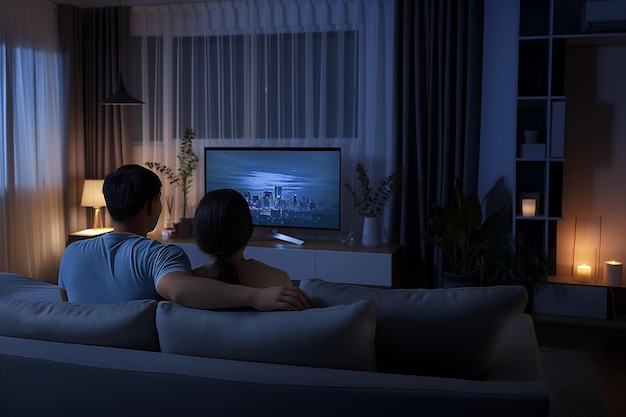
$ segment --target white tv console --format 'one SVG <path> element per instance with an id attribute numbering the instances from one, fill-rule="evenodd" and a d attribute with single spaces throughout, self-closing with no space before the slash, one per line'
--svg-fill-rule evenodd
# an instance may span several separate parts
<path id="1" fill-rule="evenodd" d="M 301 245 L 277 241 L 273 239 L 253 238 L 245 252 L 245 256 L 285 270 L 293 280 L 301 280 L 309 278 L 319 278 L 332 282 L 391 287 L 397 282 L 400 274 L 400 267 L 401 245 L 383 245 L 373 248 L 359 246 L 347 247 L 338 242 L 330 241 L 308 240 Z M 193 239 L 180 239 L 172 238 L 162 241 L 179 245 L 187 253 L 194 268 L 210 261 L 210 257 L 200 251 Z"/>

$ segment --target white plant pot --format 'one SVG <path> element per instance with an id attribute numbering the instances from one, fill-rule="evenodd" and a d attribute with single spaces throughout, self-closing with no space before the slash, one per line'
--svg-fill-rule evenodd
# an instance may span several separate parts
<path id="1" fill-rule="evenodd" d="M 366 247 L 375 247 L 380 246 L 381 242 L 380 233 L 379 217 L 365 217 L 363 223 L 362 244 Z"/>
<path id="2" fill-rule="evenodd" d="M 522 133 L 524 133 L 524 137 L 525 143 L 530 144 L 534 144 L 538 143 L 540 132 L 539 130 L 527 130 Z"/>

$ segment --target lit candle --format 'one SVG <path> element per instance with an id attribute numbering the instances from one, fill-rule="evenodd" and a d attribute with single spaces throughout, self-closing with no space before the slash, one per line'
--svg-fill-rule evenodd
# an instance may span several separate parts
<path id="1" fill-rule="evenodd" d="M 582 264 L 577 266 L 577 277 L 585 281 L 591 281 L 591 266 L 590 266 L 586 264 Z"/>
<path id="2" fill-rule="evenodd" d="M 522 215 L 526 217 L 533 216 L 535 216 L 536 212 L 536 199 L 522 199 Z"/>
<path id="3" fill-rule="evenodd" d="M 623 263 L 613 260 L 605 262 L 604 271 L 605 280 L 606 284 L 611 285 L 621 285 L 622 281 L 623 271 Z"/>

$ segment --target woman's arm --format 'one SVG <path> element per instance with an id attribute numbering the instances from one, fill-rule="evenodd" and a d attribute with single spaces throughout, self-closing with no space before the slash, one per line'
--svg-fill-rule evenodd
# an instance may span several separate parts
<path id="1" fill-rule="evenodd" d="M 238 285 L 227 284 L 217 280 L 188 275 L 180 272 L 173 272 L 167 274 L 160 279 L 157 285 L 157 291 L 162 297 L 187 307 L 203 309 L 212 309 L 242 307 L 251 307 L 260 311 L 283 310 L 301 310 L 309 308 L 309 299 L 306 293 L 298 288 L 283 286 L 275 286 L 261 289 Z"/>

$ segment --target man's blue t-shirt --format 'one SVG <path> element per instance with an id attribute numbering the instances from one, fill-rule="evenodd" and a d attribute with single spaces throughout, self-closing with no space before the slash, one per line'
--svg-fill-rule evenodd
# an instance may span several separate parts
<path id="1" fill-rule="evenodd" d="M 189 258 L 180 247 L 172 244 L 166 244 L 131 233 L 111 232 L 98 237 L 73 242 L 65 250 L 60 265 L 58 285 L 67 291 L 69 302 L 82 303 L 111 303 L 141 299 L 162 299 L 156 290 L 159 280 L 169 272 L 182 272 L 192 275 Z"/>

